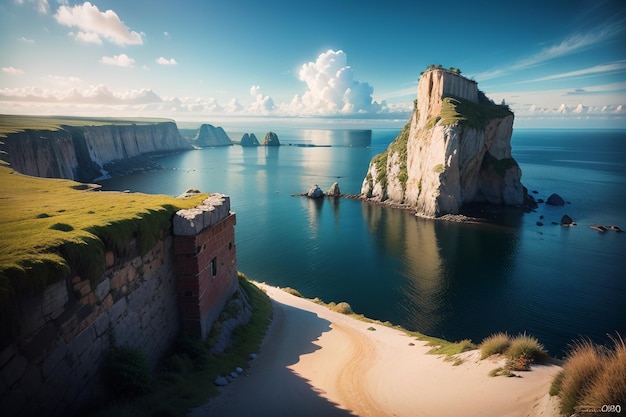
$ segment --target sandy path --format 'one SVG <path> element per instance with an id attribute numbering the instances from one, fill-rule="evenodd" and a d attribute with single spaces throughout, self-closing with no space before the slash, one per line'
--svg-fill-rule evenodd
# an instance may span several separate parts
<path id="1" fill-rule="evenodd" d="M 437 356 L 425 354 L 429 348 L 400 331 L 375 324 L 369 324 L 329 310 L 310 301 L 293 296 L 273 287 L 263 286 L 274 303 L 274 319 L 258 358 L 252 362 L 246 377 L 241 377 L 223 390 L 220 396 L 190 413 L 190 417 L 211 416 L 345 416 L 356 415 L 366 417 L 401 416 L 411 417 L 430 416 L 482 416 L 517 417 L 536 416 L 551 417 L 553 406 L 546 396 L 552 379 L 560 368 L 553 366 L 537 366 L 530 372 L 521 373 L 522 378 L 488 377 L 488 372 L 502 364 L 494 360 L 479 361 L 477 351 L 464 353 L 465 362 L 457 367 Z"/>

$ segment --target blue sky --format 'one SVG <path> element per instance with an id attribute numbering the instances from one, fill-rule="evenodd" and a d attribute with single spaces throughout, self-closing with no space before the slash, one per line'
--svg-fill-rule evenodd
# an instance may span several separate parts
<path id="1" fill-rule="evenodd" d="M 406 1 L 319 1 L 311 2 L 264 0 L 225 1 L 95 0 L 88 2 L 61 0 L 0 0 L 0 113 L 102 116 L 152 116 L 215 123 L 264 117 L 289 118 L 294 124 L 303 118 L 334 123 L 351 122 L 376 126 L 405 123 L 412 105 L 420 72 L 431 64 L 458 67 L 497 103 L 503 99 L 515 110 L 517 127 L 626 127 L 626 3 L 622 0 L 592 1 L 530 1 L 522 2 L 462 1 L 432 2 Z"/>

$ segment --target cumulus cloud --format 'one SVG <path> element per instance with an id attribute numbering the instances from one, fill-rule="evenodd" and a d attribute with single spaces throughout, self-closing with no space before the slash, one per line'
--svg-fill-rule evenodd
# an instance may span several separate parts
<path id="1" fill-rule="evenodd" d="M 250 89 L 250 94 L 255 97 L 255 101 L 251 105 L 249 110 L 253 113 L 262 114 L 267 114 L 271 112 L 276 108 L 275 104 L 273 100 L 270 96 L 264 95 L 261 92 L 261 88 L 257 85 L 253 85 Z"/>
<path id="2" fill-rule="evenodd" d="M 20 69 L 10 66 L 8 67 L 3 67 L 2 70 L 5 73 L 12 75 L 20 75 L 24 73 L 24 71 Z"/>
<path id="3" fill-rule="evenodd" d="M 100 62 L 109 65 L 132 68 L 134 66 L 135 60 L 124 53 L 119 55 L 110 56 L 103 56 Z"/>
<path id="4" fill-rule="evenodd" d="M 354 80 L 353 69 L 347 65 L 347 55 L 341 50 L 337 51 L 329 50 L 320 55 L 315 62 L 310 62 L 302 66 L 299 72 L 299 79 L 307 84 L 308 90 L 301 96 L 295 96 L 291 103 L 292 107 L 305 113 L 322 115 L 337 114 L 370 113 L 376 113 L 381 109 L 381 105 L 372 99 L 373 87 L 367 83 Z"/>
<path id="5" fill-rule="evenodd" d="M 174 58 L 168 59 L 161 56 L 157 60 L 156 58 L 156 62 L 160 65 L 176 65 L 178 64 L 176 60 Z"/>
<path id="6" fill-rule="evenodd" d="M 97 6 L 92 5 L 89 1 L 85 3 L 71 7 L 64 5 L 59 8 L 54 16 L 55 20 L 60 24 L 69 27 L 75 27 L 79 29 L 78 33 L 70 32 L 72 36 L 81 41 L 95 43 L 102 43 L 102 38 L 118 45 L 134 45 L 143 43 L 142 35 L 136 32 L 130 30 L 113 10 L 100 11 Z"/>
<path id="7" fill-rule="evenodd" d="M 229 113 L 235 113 L 242 112 L 244 109 L 243 105 L 240 103 L 238 99 L 234 98 L 233 97 L 225 107 L 224 110 Z"/>
<path id="8" fill-rule="evenodd" d="M 0 101 L 19 102 L 64 103 L 109 105 L 132 104 L 132 105 L 152 103 L 157 103 L 163 101 L 155 92 L 149 89 L 142 89 L 119 92 L 112 92 L 109 88 L 101 84 L 83 88 L 75 87 L 65 90 L 51 90 L 33 87 L 0 89 Z"/>
<path id="9" fill-rule="evenodd" d="M 31 39 L 24 37 L 19 37 L 21 38 L 17 38 L 17 40 L 26 44 L 33 44 L 35 41 L 32 39 Z"/>

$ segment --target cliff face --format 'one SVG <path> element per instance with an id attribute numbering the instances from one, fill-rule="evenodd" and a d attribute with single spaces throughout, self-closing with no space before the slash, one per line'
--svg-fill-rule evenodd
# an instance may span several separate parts
<path id="1" fill-rule="evenodd" d="M 217 128 L 210 124 L 202 124 L 196 135 L 192 140 L 192 143 L 197 146 L 201 147 L 224 146 L 228 146 L 232 145 L 232 142 L 222 127 L 217 127 Z"/>
<path id="2" fill-rule="evenodd" d="M 269 131 L 271 132 L 267 132 L 261 145 L 268 146 L 280 146 L 280 142 L 276 133 Z"/>
<path id="3" fill-rule="evenodd" d="M 246 147 L 251 147 L 260 146 L 259 142 L 254 133 L 249 134 L 245 133 L 242 137 L 240 143 L 241 146 Z"/>
<path id="4" fill-rule="evenodd" d="M 520 205 L 524 203 L 526 192 L 520 181 L 522 171 L 511 155 L 510 143 L 514 116 L 506 106 L 499 106 L 490 101 L 478 89 L 476 83 L 447 70 L 435 69 L 424 73 L 420 79 L 415 113 L 398 137 L 383 154 L 376 156 L 371 163 L 361 191 L 365 197 L 407 205 L 414 208 L 422 215 L 438 217 L 447 214 L 457 214 L 466 203 L 487 203 L 501 205 Z"/>
<path id="5" fill-rule="evenodd" d="M 181 136 L 174 122 L 134 125 L 76 126 L 63 126 L 58 130 L 27 130 L 15 133 L 9 133 L 3 140 L 4 159 L 17 171 L 32 176 L 65 178 L 81 181 L 90 181 L 104 174 L 104 164 L 139 156 L 146 153 L 187 149 L 192 148 Z"/>

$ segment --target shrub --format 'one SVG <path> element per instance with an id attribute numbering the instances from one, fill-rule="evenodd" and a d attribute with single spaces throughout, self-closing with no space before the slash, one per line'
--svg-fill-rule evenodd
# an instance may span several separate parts
<path id="1" fill-rule="evenodd" d="M 530 362 L 541 362 L 547 358 L 547 353 L 544 348 L 535 337 L 525 334 L 520 334 L 512 339 L 509 347 L 506 351 L 506 355 L 508 359 L 514 362 L 520 360 L 527 360 Z"/>
<path id="2" fill-rule="evenodd" d="M 296 289 L 289 287 L 285 287 L 287 288 L 283 288 L 283 291 L 288 293 L 297 297 L 303 298 L 302 294 L 297 290 Z"/>
<path id="3" fill-rule="evenodd" d="M 113 347 L 106 355 L 104 359 L 102 372 L 105 385 L 114 398 L 132 398 L 149 392 L 152 388 L 152 378 L 146 357 L 141 350 L 129 347 Z"/>
<path id="4" fill-rule="evenodd" d="M 488 337 L 483 340 L 479 347 L 481 354 L 481 359 L 484 359 L 490 356 L 497 354 L 504 354 L 511 344 L 510 336 L 506 333 L 499 332 Z"/>
<path id="5" fill-rule="evenodd" d="M 333 309 L 334 311 L 343 314 L 350 315 L 348 314 L 353 314 L 353 311 L 349 303 L 345 302 L 341 302 L 334 306 Z"/>

